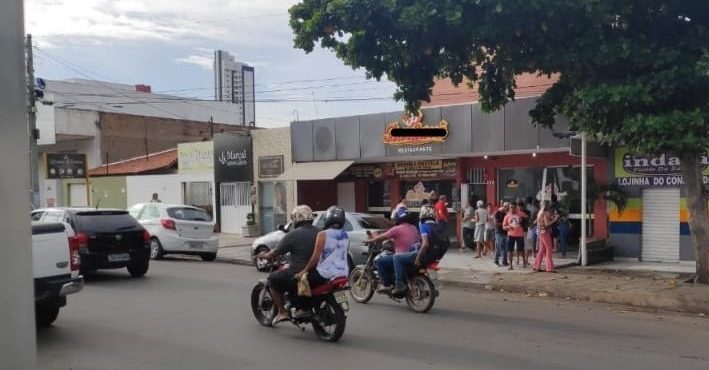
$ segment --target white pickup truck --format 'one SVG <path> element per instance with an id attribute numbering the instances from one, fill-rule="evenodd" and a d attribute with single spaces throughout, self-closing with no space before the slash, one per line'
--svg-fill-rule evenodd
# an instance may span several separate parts
<path id="1" fill-rule="evenodd" d="M 37 326 L 48 326 L 56 320 L 60 308 L 66 305 L 66 296 L 80 291 L 83 287 L 83 277 L 79 275 L 80 260 L 79 249 L 80 245 L 73 235 L 73 232 L 62 223 L 33 223 L 32 229 L 33 266 L 35 297 L 35 309 Z"/>

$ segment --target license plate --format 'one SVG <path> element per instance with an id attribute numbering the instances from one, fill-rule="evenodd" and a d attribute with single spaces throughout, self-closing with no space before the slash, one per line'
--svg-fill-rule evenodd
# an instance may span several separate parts
<path id="1" fill-rule="evenodd" d="M 189 242 L 189 247 L 195 249 L 203 249 L 204 245 L 204 243 L 202 242 Z"/>
<path id="2" fill-rule="evenodd" d="M 337 303 L 340 304 L 347 303 L 348 301 L 348 295 L 347 295 L 346 291 L 338 291 L 334 293 L 334 296 Z"/>
<path id="3" fill-rule="evenodd" d="M 121 254 L 109 254 L 108 257 L 108 261 L 111 262 L 120 262 L 129 261 L 131 256 L 127 253 L 123 253 Z"/>

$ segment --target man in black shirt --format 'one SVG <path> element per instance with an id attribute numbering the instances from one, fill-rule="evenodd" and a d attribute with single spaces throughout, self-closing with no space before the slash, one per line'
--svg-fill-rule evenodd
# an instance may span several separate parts
<path id="1" fill-rule="evenodd" d="M 509 203 L 505 201 L 502 205 L 494 215 L 495 221 L 495 264 L 500 266 L 499 259 L 502 257 L 503 265 L 507 267 L 507 231 L 503 229 L 503 222 L 506 215 L 509 210 Z"/>
<path id="2" fill-rule="evenodd" d="M 268 259 L 273 259 L 278 256 L 290 253 L 289 267 L 285 270 L 272 272 L 269 276 L 269 284 L 274 303 L 278 310 L 278 315 L 274 318 L 273 324 L 289 319 L 289 315 L 284 306 L 283 293 L 288 292 L 293 300 L 297 295 L 297 282 L 294 275 L 304 269 L 312 255 L 319 229 L 312 224 L 314 216 L 309 206 L 301 205 L 295 208 L 290 216 L 293 223 L 293 230 L 288 232 L 274 249 L 267 253 L 263 252 L 259 254 L 259 258 Z"/>

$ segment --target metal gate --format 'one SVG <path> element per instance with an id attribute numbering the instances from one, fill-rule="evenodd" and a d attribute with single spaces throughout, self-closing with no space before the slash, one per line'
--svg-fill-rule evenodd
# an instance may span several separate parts
<path id="1" fill-rule="evenodd" d="M 242 227 L 246 226 L 247 215 L 251 212 L 251 203 L 250 194 L 251 182 L 237 182 L 233 183 L 220 183 L 221 227 L 222 232 L 227 233 L 242 234 Z"/>
<path id="2" fill-rule="evenodd" d="M 660 189 L 650 188 L 643 190 L 642 251 L 641 255 L 643 261 L 667 262 L 679 262 L 680 224 L 680 192 L 679 188 Z"/>

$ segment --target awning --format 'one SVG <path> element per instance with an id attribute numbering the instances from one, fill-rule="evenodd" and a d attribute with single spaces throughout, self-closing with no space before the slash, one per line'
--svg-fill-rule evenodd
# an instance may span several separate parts
<path id="1" fill-rule="evenodd" d="M 277 178 L 276 181 L 312 180 L 331 180 L 336 178 L 341 173 L 354 163 L 354 161 L 326 161 L 324 162 L 318 162 L 296 163 Z"/>

